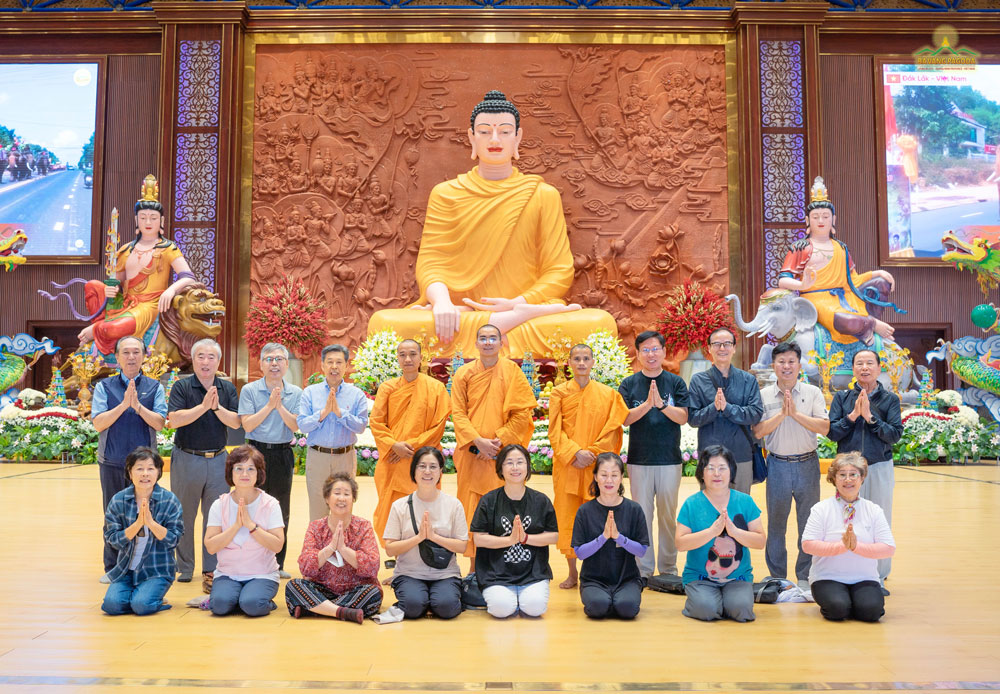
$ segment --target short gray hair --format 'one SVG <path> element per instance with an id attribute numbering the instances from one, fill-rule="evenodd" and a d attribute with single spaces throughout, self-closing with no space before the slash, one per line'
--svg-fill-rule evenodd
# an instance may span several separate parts
<path id="1" fill-rule="evenodd" d="M 217 357 L 221 360 L 222 354 L 222 348 L 214 339 L 208 338 L 204 338 L 197 341 L 191 346 L 190 352 L 192 360 L 201 348 L 212 348 L 216 353 Z"/>
<path id="2" fill-rule="evenodd" d="M 325 357 L 330 353 L 339 353 L 343 355 L 345 362 L 350 362 L 350 356 L 348 348 L 339 344 L 332 344 L 324 347 L 321 352 L 321 361 L 325 360 Z"/>
<path id="3" fill-rule="evenodd" d="M 263 358 L 265 354 L 269 354 L 275 352 L 282 352 L 286 359 L 290 358 L 290 352 L 285 346 L 279 343 L 267 343 L 261 348 L 260 357 Z"/>

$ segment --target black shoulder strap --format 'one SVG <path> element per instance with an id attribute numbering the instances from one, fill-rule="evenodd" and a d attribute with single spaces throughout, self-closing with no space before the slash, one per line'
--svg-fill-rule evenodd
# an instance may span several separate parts
<path id="1" fill-rule="evenodd" d="M 408 497 L 408 504 L 409 512 L 413 529 L 415 534 L 419 534 L 419 531 L 415 517 L 413 505 L 413 492 Z"/>

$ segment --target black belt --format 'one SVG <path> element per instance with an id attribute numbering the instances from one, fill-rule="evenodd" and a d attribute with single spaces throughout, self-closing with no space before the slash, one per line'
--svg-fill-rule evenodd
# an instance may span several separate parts
<path id="1" fill-rule="evenodd" d="M 182 451 L 192 455 L 209 458 L 214 457 L 221 453 L 225 452 L 225 448 L 214 450 L 197 450 L 177 447 Z"/>
<path id="2" fill-rule="evenodd" d="M 331 448 L 315 445 L 311 445 L 310 448 L 326 454 L 337 455 L 346 453 L 354 448 L 353 445 L 337 448 Z"/>
<path id="3" fill-rule="evenodd" d="M 769 451 L 768 458 L 773 458 L 788 462 L 804 462 L 811 461 L 818 458 L 818 453 L 814 451 L 809 453 L 792 455 L 787 456 L 774 453 Z"/>
<path id="4" fill-rule="evenodd" d="M 267 443 L 248 439 L 247 443 L 260 450 L 276 450 L 291 449 L 291 443 Z"/>

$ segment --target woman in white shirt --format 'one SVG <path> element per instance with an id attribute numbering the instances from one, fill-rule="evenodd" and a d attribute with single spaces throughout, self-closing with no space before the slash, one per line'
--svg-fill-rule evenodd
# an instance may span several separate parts
<path id="1" fill-rule="evenodd" d="M 259 488 L 266 476 L 265 459 L 254 446 L 244 445 L 233 450 L 225 461 L 225 480 L 234 489 L 216 500 L 210 508 L 204 540 L 205 548 L 209 553 L 218 555 L 218 564 L 211 589 L 209 605 L 215 615 L 224 615 L 239 610 L 251 617 L 265 616 L 276 607 L 273 601 L 279 586 L 278 566 L 275 556 L 284 544 L 284 525 L 279 502 Z"/>
<path id="2" fill-rule="evenodd" d="M 406 619 L 421 618 L 430 609 L 434 616 L 445 619 L 455 618 L 462 610 L 462 584 L 456 553 L 465 553 L 469 537 L 463 508 L 458 499 L 441 491 L 439 487 L 445 461 L 440 450 L 426 445 L 415 452 L 410 461 L 410 476 L 417 486 L 416 491 L 395 501 L 391 507 L 383 538 L 386 552 L 391 557 L 397 557 L 392 586 Z"/>
<path id="3" fill-rule="evenodd" d="M 891 557 L 895 551 L 895 543 L 882 509 L 877 505 L 858 496 L 868 468 L 867 462 L 859 452 L 837 454 L 828 471 L 827 480 L 836 486 L 836 495 L 814 505 L 802 536 L 802 550 L 814 556 L 809 579 L 812 596 L 820 607 L 822 615 L 828 620 L 839 621 L 850 618 L 875 623 L 884 615 L 884 598 L 876 560 Z"/>

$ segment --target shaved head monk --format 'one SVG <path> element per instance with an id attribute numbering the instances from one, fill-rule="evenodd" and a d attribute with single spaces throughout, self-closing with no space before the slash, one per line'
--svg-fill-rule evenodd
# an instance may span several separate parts
<path id="1" fill-rule="evenodd" d="M 583 503 L 591 498 L 588 489 L 593 478 L 591 469 L 598 455 L 605 452 L 620 454 L 623 439 L 622 426 L 628 414 L 628 408 L 618 391 L 590 378 L 594 362 L 592 349 L 587 345 L 579 343 L 570 350 L 570 364 L 574 378 L 553 389 L 549 402 L 549 436 L 553 454 L 553 478 L 554 504 L 560 532 L 557 548 L 567 557 L 569 576 L 559 587 L 566 589 L 576 587 L 578 580 L 576 557 L 571 545 L 573 527 L 577 511 Z"/>
<path id="2" fill-rule="evenodd" d="M 532 413 L 537 404 L 531 387 L 519 366 L 509 359 L 499 357 L 503 335 L 495 325 L 487 324 L 480 327 L 475 336 L 480 358 L 459 368 L 454 374 L 451 395 L 453 420 L 456 438 L 454 461 L 457 473 L 457 495 L 465 510 L 467 521 L 471 521 L 481 496 L 503 484 L 496 474 L 495 457 L 501 448 L 509 444 L 529 445 L 533 431 Z M 475 551 L 471 543 L 467 555 L 474 556 Z"/>
<path id="3" fill-rule="evenodd" d="M 421 346 L 416 340 L 402 340 L 397 349 L 397 358 L 402 373 L 400 377 L 386 381 L 379 386 L 368 422 L 380 453 L 374 476 L 378 495 L 378 502 L 374 513 L 373 524 L 376 535 L 384 545 L 383 537 L 392 502 L 416 490 L 416 485 L 410 477 L 410 463 L 415 450 L 425 446 L 439 446 L 451 408 L 451 403 L 445 386 L 437 380 L 419 372 L 421 361 Z"/>

